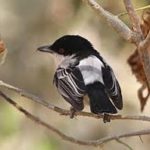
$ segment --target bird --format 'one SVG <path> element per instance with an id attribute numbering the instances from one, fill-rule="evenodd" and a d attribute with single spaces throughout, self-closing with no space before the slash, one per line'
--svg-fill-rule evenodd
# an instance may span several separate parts
<path id="1" fill-rule="evenodd" d="M 70 117 L 73 118 L 76 112 L 83 110 L 84 106 L 84 98 L 86 95 L 89 99 L 89 103 L 91 112 L 95 114 L 103 114 L 103 119 L 104 123 L 110 122 L 110 115 L 116 113 L 123 108 L 123 104 L 121 88 L 119 83 L 114 73 L 112 68 L 108 65 L 104 59 L 100 54 L 93 46 L 91 42 L 85 38 L 79 35 L 64 35 L 56 40 L 51 44 L 44 45 L 37 48 L 38 51 L 50 53 L 54 56 L 58 63 L 57 68 L 54 74 L 53 82 L 56 86 L 60 95 L 69 103 L 71 104 L 70 113 Z"/>

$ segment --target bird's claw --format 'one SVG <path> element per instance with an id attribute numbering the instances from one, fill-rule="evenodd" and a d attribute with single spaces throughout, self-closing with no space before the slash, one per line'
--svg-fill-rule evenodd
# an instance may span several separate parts
<path id="1" fill-rule="evenodd" d="M 70 109 L 70 118 L 73 119 L 75 115 L 76 111 L 72 106 Z"/>
<path id="2" fill-rule="evenodd" d="M 111 118 L 109 114 L 105 114 L 104 112 L 103 121 L 105 123 L 112 121 L 111 120 Z"/>

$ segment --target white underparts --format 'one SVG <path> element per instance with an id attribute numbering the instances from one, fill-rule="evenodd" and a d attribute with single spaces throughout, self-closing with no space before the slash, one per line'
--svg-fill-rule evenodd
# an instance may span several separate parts
<path id="1" fill-rule="evenodd" d="M 55 62 L 58 68 L 61 67 L 62 68 L 66 68 L 76 63 L 76 58 L 75 60 L 74 55 L 69 56 L 65 56 L 57 54 L 55 54 Z"/>

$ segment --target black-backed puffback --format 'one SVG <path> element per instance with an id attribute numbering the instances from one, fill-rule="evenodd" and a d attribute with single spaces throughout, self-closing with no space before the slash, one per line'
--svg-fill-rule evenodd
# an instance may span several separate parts
<path id="1" fill-rule="evenodd" d="M 61 57 L 58 57 L 58 61 L 60 61 L 57 67 L 54 77 L 54 82 L 57 88 L 59 93 L 61 94 L 64 99 L 72 105 L 71 112 L 72 110 L 72 116 L 75 111 L 81 111 L 84 107 L 83 99 L 86 94 L 89 98 L 90 108 L 92 113 L 99 114 L 104 114 L 104 122 L 109 121 L 108 114 L 115 114 L 119 110 L 121 110 L 123 106 L 121 90 L 120 86 L 112 69 L 106 62 L 99 53 L 88 40 L 78 35 L 66 35 L 56 40 L 53 44 L 39 47 L 38 50 L 44 52 L 48 52 Z"/>

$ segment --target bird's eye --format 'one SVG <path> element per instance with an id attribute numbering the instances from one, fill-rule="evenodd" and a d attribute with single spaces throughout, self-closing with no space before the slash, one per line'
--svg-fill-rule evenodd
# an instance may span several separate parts
<path id="1" fill-rule="evenodd" d="M 60 54 L 62 54 L 66 51 L 62 48 L 60 48 L 59 51 Z"/>

